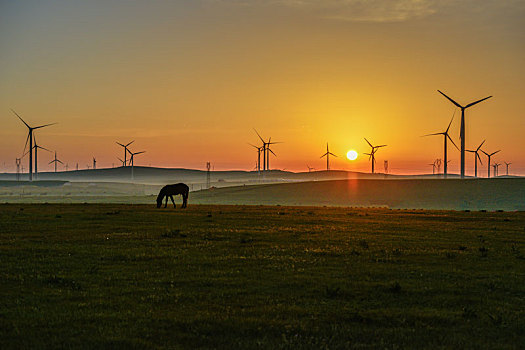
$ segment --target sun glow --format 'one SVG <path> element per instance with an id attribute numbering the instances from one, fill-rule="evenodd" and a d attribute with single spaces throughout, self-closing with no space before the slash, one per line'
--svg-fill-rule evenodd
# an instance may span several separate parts
<path id="1" fill-rule="evenodd" d="M 347 153 L 347 157 L 349 160 L 353 160 L 357 159 L 358 155 L 358 153 L 354 150 L 349 150 Z"/>

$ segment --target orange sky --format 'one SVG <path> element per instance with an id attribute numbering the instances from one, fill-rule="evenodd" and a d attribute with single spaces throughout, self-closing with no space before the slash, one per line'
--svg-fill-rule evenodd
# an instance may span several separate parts
<path id="1" fill-rule="evenodd" d="M 134 140 L 133 151 L 148 151 L 135 159 L 137 165 L 204 169 L 209 160 L 216 170 L 237 169 L 250 170 L 255 166 L 256 152 L 246 143 L 258 143 L 254 127 L 264 136 L 283 143 L 272 148 L 278 157 L 270 159 L 272 168 L 307 172 L 306 164 L 321 170 L 327 165 L 321 157 L 328 141 L 332 152 L 340 156 L 332 161 L 332 168 L 369 172 L 370 164 L 362 153 L 370 151 L 363 137 L 374 143 L 389 145 L 377 152 L 379 170 L 387 158 L 392 172 L 408 174 L 432 171 L 427 164 L 442 156 L 442 137 L 421 138 L 423 134 L 444 131 L 455 107 L 435 91 L 441 89 L 462 104 L 491 95 L 495 97 L 467 110 L 467 148 L 474 147 L 486 138 L 486 151 L 503 150 L 493 160 L 512 162 L 511 173 L 525 175 L 524 101 L 525 73 L 525 4 L 521 1 L 439 1 L 421 0 L 389 1 L 323 0 L 287 1 L 198 0 L 194 1 L 125 1 L 99 2 L 69 1 L 1 2 L 0 7 L 0 171 L 14 171 L 14 158 L 21 156 L 27 131 L 9 109 L 13 107 L 29 124 L 60 123 L 37 132 L 39 144 L 54 151 L 72 168 L 77 163 L 84 169 L 94 155 L 100 168 L 117 165 L 123 150 L 114 143 Z M 459 172 L 459 152 L 450 149 L 450 171 Z M 40 170 L 51 169 L 52 155 L 40 152 Z M 459 146 L 459 116 L 458 112 L 450 133 Z M 351 148 L 361 153 L 359 159 L 351 163 L 343 156 Z M 467 175 L 472 173 L 473 157 L 467 154 Z"/>

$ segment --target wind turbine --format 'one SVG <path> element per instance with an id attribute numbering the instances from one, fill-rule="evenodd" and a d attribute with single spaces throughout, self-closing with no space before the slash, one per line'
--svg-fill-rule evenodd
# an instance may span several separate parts
<path id="1" fill-rule="evenodd" d="M 502 163 L 498 163 L 494 164 L 495 168 L 495 172 L 496 172 L 495 176 L 499 176 L 499 167 L 501 164 Z"/>
<path id="2" fill-rule="evenodd" d="M 130 156 L 131 170 L 131 179 L 135 178 L 134 177 L 134 156 L 140 154 L 144 153 L 147 151 L 133 152 L 130 151 L 131 157 Z"/>
<path id="3" fill-rule="evenodd" d="M 490 153 L 488 153 L 483 150 L 481 150 L 488 158 L 488 178 L 490 178 L 490 175 L 491 157 L 495 154 L 501 151 L 499 150 L 494 152 L 489 154 Z"/>
<path id="4" fill-rule="evenodd" d="M 437 91 L 440 93 L 456 106 L 461 109 L 461 125 L 460 129 L 461 149 L 461 178 L 464 178 L 465 174 L 465 109 L 473 106 L 483 101 L 492 97 L 493 96 L 489 96 L 484 98 L 468 104 L 466 106 L 462 106 L 439 90 Z"/>
<path id="5" fill-rule="evenodd" d="M 433 175 L 435 175 L 436 166 L 435 162 L 433 163 L 429 163 L 428 165 L 432 166 L 433 170 Z"/>
<path id="6" fill-rule="evenodd" d="M 257 159 L 256 170 L 260 173 L 260 160 L 261 151 L 263 148 L 263 146 L 258 147 L 250 143 L 248 144 L 257 149 Z"/>
<path id="7" fill-rule="evenodd" d="M 450 128 L 452 122 L 454 118 L 454 114 L 447 128 L 444 132 L 440 132 L 431 134 L 424 135 L 424 136 L 428 136 L 443 135 L 444 137 L 444 178 L 447 178 L 447 173 L 448 175 L 447 168 L 448 170 L 447 163 L 447 138 L 452 142 L 455 147 L 459 150 L 459 149 L 452 139 L 449 135 L 448 132 Z"/>
<path id="8" fill-rule="evenodd" d="M 264 140 L 260 135 L 254 127 L 254 130 L 260 139 L 263 144 L 262 148 L 263 152 L 263 171 L 268 170 L 269 170 L 269 154 L 270 152 L 276 156 L 274 152 L 268 147 L 272 144 L 276 144 L 281 143 L 283 142 L 271 142 L 271 137 L 270 137 L 268 142 L 264 141 Z"/>
<path id="9" fill-rule="evenodd" d="M 315 172 L 315 168 L 314 167 L 310 167 L 308 164 L 306 165 L 310 173 L 311 172 L 312 172 L 313 169 Z"/>
<path id="10" fill-rule="evenodd" d="M 387 146 L 388 145 L 384 145 L 374 146 L 365 138 L 364 138 L 371 148 L 371 152 L 369 153 L 364 153 L 365 155 L 369 155 L 369 160 L 371 160 L 372 164 L 372 173 L 376 172 L 375 171 L 375 154 L 376 152 L 379 148 Z"/>
<path id="11" fill-rule="evenodd" d="M 511 163 L 504 162 L 506 166 L 506 176 L 510 175 L 509 174 L 509 165 L 513 164 Z"/>
<path id="12" fill-rule="evenodd" d="M 97 162 L 95 157 L 93 157 L 93 168 L 95 171 L 96 167 L 96 162 Z"/>
<path id="13" fill-rule="evenodd" d="M 33 135 L 34 144 L 33 149 L 34 149 L 35 159 L 34 164 L 35 168 L 34 175 L 35 173 L 35 178 L 37 178 L 38 172 L 38 149 L 41 149 L 51 152 L 51 151 L 45 148 L 40 146 L 37 144 L 35 135 Z M 23 154 L 24 157 L 28 152 L 29 154 L 29 151 Z"/>
<path id="14" fill-rule="evenodd" d="M 327 171 L 331 170 L 330 169 L 329 164 L 329 159 L 330 155 L 337 157 L 337 156 L 329 151 L 329 147 L 327 142 L 326 147 L 326 153 L 321 156 L 320 158 L 326 157 L 327 165 Z"/>
<path id="15" fill-rule="evenodd" d="M 49 163 L 49 164 L 54 163 L 54 170 L 56 174 L 57 171 L 57 163 L 65 164 L 63 162 L 58 159 L 57 160 L 57 155 L 55 150 L 55 155 L 54 159 L 50 162 Z"/>
<path id="16" fill-rule="evenodd" d="M 124 148 L 124 166 L 128 165 L 127 164 L 127 154 L 128 152 L 131 153 L 127 147 L 135 141 L 133 140 L 125 145 L 118 142 L 116 142 L 116 143 Z"/>
<path id="17" fill-rule="evenodd" d="M 269 170 L 270 170 L 270 153 L 277 157 L 275 153 L 270 149 L 270 145 L 273 144 L 277 144 L 282 142 L 271 142 L 271 138 L 270 136 L 269 141 L 267 144 L 266 151 L 267 149 L 267 156 L 266 160 L 267 164 L 266 169 Z"/>
<path id="18" fill-rule="evenodd" d="M 118 157 L 117 158 L 122 164 L 122 166 L 125 166 L 125 162 L 121 159 Z"/>
<path id="19" fill-rule="evenodd" d="M 47 124 L 34 127 L 29 126 L 15 111 L 11 109 L 11 110 L 25 125 L 28 129 L 28 134 L 24 148 L 24 152 L 22 153 L 25 153 L 25 148 L 26 150 L 28 139 L 29 141 L 29 181 L 33 181 L 33 131 L 37 129 L 56 124 L 58 123 L 55 123 Z"/>
<path id="20" fill-rule="evenodd" d="M 477 164 L 478 158 L 482 166 L 481 156 L 480 158 L 479 154 L 479 151 L 482 146 L 486 140 L 482 140 L 484 141 L 478 146 L 476 150 L 465 150 L 468 152 L 474 153 L 475 155 L 475 177 L 479 177 L 477 175 Z"/>

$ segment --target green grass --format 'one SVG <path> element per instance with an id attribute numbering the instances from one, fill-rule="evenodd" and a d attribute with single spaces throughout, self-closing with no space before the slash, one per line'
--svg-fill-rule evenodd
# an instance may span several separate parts
<path id="1" fill-rule="evenodd" d="M 190 204 L 188 210 L 158 209 L 151 205 L 110 205 L 78 204 L 0 205 L 0 348 L 286 348 L 336 349 L 343 348 L 482 348 L 513 349 L 525 345 L 525 212 L 473 212 L 260 206 L 199 206 Z"/>

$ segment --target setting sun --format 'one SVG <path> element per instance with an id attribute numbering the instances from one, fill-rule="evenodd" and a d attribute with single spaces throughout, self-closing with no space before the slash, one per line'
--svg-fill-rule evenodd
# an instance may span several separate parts
<path id="1" fill-rule="evenodd" d="M 358 155 L 358 153 L 354 150 L 349 150 L 347 153 L 347 157 L 349 160 L 353 160 L 357 159 Z"/>

